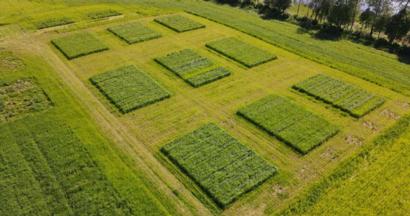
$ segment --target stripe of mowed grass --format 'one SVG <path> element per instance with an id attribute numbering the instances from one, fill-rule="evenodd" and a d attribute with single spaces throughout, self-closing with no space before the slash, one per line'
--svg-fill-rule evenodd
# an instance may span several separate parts
<path id="1" fill-rule="evenodd" d="M 92 34 L 88 32 L 79 32 L 51 40 L 51 42 L 67 59 L 71 60 L 80 57 L 95 53 L 104 51 L 110 49 L 105 44 L 98 39 Z"/>

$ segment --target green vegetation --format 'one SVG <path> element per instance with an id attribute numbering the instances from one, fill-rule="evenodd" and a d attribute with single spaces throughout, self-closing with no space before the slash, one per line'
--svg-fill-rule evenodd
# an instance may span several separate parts
<path id="1" fill-rule="evenodd" d="M 89 13 L 88 12 L 87 16 L 92 19 L 100 19 L 107 18 L 109 17 L 122 15 L 123 14 L 114 10 L 109 9 L 109 10 L 98 11 Z"/>
<path id="2" fill-rule="evenodd" d="M 108 31 L 112 32 L 114 34 L 125 41 L 129 44 L 145 41 L 161 37 L 161 34 L 158 33 L 138 23 L 127 23 L 129 24 L 120 25 L 108 28 Z"/>
<path id="3" fill-rule="evenodd" d="M 375 109 L 384 103 L 384 99 L 374 95 L 360 88 L 342 81 L 334 79 L 325 75 L 320 74 L 309 78 L 293 86 L 293 88 L 297 90 L 319 99 L 336 107 L 348 113 L 353 116 L 358 118 L 363 116 Z"/>
<path id="4" fill-rule="evenodd" d="M 254 46 L 241 41 L 235 38 L 227 38 L 207 43 L 206 46 L 211 49 L 228 57 L 248 67 L 253 67 L 267 62 L 276 59 L 276 56 L 258 48 Z"/>
<path id="5" fill-rule="evenodd" d="M 346 160 L 329 175 L 319 182 L 315 184 L 286 209 L 276 215 L 316 215 L 325 212 L 330 215 L 355 214 L 367 215 L 377 213 L 381 215 L 400 215 L 404 212 L 408 212 L 409 207 L 406 203 L 410 187 L 406 186 L 409 182 L 409 171 L 407 166 L 410 162 L 410 150 L 408 146 L 410 139 L 410 116 L 405 116 L 392 127 L 379 136 L 369 145 L 364 147 L 358 152 Z"/>
<path id="6" fill-rule="evenodd" d="M 157 199 L 162 196 L 156 193 L 154 187 L 148 189 L 147 185 L 151 184 L 148 179 L 143 175 L 140 167 L 129 167 L 129 157 L 121 151 L 106 137 L 101 135 L 101 130 L 96 128 L 95 123 L 74 97 L 71 91 L 61 82 L 57 72 L 39 57 L 33 56 L 30 48 L 15 53 L 14 57 L 19 59 L 25 65 L 10 73 L 0 73 L 0 80 L 13 84 L 16 79 L 18 84 L 13 86 L 18 89 L 33 88 L 46 92 L 53 104 L 53 108 L 40 113 L 36 112 L 28 113 L 23 117 L 13 121 L 0 123 L 0 136 L 2 141 L 0 145 L 0 215 L 125 215 L 167 215 L 168 208 L 172 211 L 173 207 L 164 199 L 167 210 Z M 35 98 L 25 98 L 36 101 Z M 20 97 L 18 93 L 13 95 Z"/>
<path id="7" fill-rule="evenodd" d="M 198 87 L 212 82 L 223 78 L 230 75 L 231 73 L 230 71 L 222 67 L 216 67 L 218 68 L 208 70 L 194 76 L 192 76 L 186 79 L 186 81 L 194 87 Z"/>
<path id="8" fill-rule="evenodd" d="M 171 16 L 167 16 L 156 18 L 155 17 L 155 21 L 177 32 L 184 32 L 198 29 L 206 27 L 205 26 L 205 25 L 195 22 L 190 19 L 183 16 L 177 15 L 169 15 Z"/>
<path id="9" fill-rule="evenodd" d="M 153 80 L 153 79 L 133 66 L 125 66 L 95 76 L 89 79 L 123 114 L 134 110 L 165 99 L 170 97 L 170 93 Z"/>
<path id="10" fill-rule="evenodd" d="M 208 124 L 164 146 L 161 150 L 168 157 L 181 169 L 189 176 L 222 208 L 226 207 L 240 196 L 258 185 L 262 183 L 276 172 L 275 168 L 267 163 L 253 152 L 214 124 Z"/>
<path id="11" fill-rule="evenodd" d="M 179 51 L 168 54 L 165 56 L 154 59 L 160 64 L 171 71 L 190 84 L 194 87 L 198 87 L 212 82 L 230 75 L 230 72 L 226 69 L 216 66 L 212 61 L 207 58 L 200 55 L 194 51 L 190 49 L 186 49 Z"/>
<path id="12" fill-rule="evenodd" d="M 0 123 L 2 122 L 11 121 L 25 116 L 30 113 L 42 111 L 47 109 L 53 104 L 43 90 L 37 85 L 36 80 L 30 78 L 26 78 L 0 84 L 0 99 L 1 103 L 0 116 Z"/>
<path id="13" fill-rule="evenodd" d="M 376 83 L 407 95 L 410 95 L 410 76 L 408 76 L 408 65 L 398 62 L 397 57 L 391 54 L 345 40 L 337 41 L 318 40 L 307 33 L 301 33 L 298 26 L 290 23 L 272 20 L 266 21 L 261 19 L 255 14 L 251 13 L 227 6 L 222 6 L 209 3 L 204 3 L 199 6 L 187 3 L 175 5 L 194 14 L 228 26 L 295 53 L 311 60 L 321 63 L 366 80 Z"/>
<path id="14" fill-rule="evenodd" d="M 15 71 L 24 67 L 24 63 L 17 57 L 11 52 L 6 50 L 2 50 L 0 47 L 0 72 L 11 72 Z"/>
<path id="15" fill-rule="evenodd" d="M 331 124 L 325 120 L 292 103 L 287 99 L 277 96 L 272 95 L 261 99 L 239 110 L 238 114 L 266 131 L 284 142 L 303 154 L 305 154 L 331 137 L 335 135 L 338 131 L 337 127 Z"/>
<path id="16" fill-rule="evenodd" d="M 63 53 L 68 59 L 72 59 L 83 56 L 103 51 L 108 50 L 108 47 L 95 37 L 91 34 L 86 32 L 82 32 L 76 33 L 70 35 L 55 39 L 51 41 L 53 45 Z"/>
<path id="17" fill-rule="evenodd" d="M 256 11 L 240 10 L 199 0 L 141 0 L 135 1 L 119 0 L 112 4 L 86 1 L 47 0 L 41 1 L 19 0 L 17 4 L 11 0 L 0 1 L 0 48 L 0 74 L 0 81 L 6 83 L 31 77 L 52 103 L 52 107 L 40 112 L 29 112 L 14 119 L 0 123 L 0 139 L 5 140 L 29 140 L 16 143 L 4 142 L 1 148 L 10 149 L 7 156 L 0 155 L 0 191 L 0 215 L 80 215 L 89 200 L 91 206 L 84 214 L 103 215 L 104 208 L 94 208 L 99 205 L 106 206 L 108 199 L 119 212 L 106 214 L 155 215 L 269 215 L 279 213 L 314 184 L 323 180 L 347 158 L 363 147 L 371 145 L 371 140 L 410 111 L 409 96 L 385 89 L 386 79 L 375 74 L 371 67 L 381 67 L 385 77 L 393 77 L 409 68 L 398 62 L 396 56 L 343 40 L 337 41 L 317 40 L 313 38 L 314 30 L 307 32 L 289 23 L 257 18 Z M 367 214 L 402 215 L 407 212 L 408 182 L 401 179 L 409 175 L 406 168 L 409 156 L 406 145 L 390 144 L 380 151 L 386 156 L 374 157 L 352 168 L 354 174 L 322 191 L 312 190 L 319 198 L 308 197 L 308 204 L 290 212 L 311 215 Z M 369 94 L 386 100 L 382 107 L 360 119 L 354 118 L 304 94 L 291 89 L 293 85 L 314 76 L 318 72 L 344 82 L 330 85 L 332 91 L 353 86 Z M 126 65 L 136 65 L 143 76 L 121 76 L 105 75 L 101 82 L 121 101 L 138 96 L 150 96 L 158 90 L 151 85 L 145 88 L 145 79 L 165 87 L 172 97 L 125 115 L 109 102 L 110 97 L 91 80 Z M 205 44 L 224 38 L 233 38 L 271 54 L 277 55 L 279 59 L 250 69 L 208 48 Z M 110 50 L 69 62 L 49 41 L 78 32 L 88 32 L 105 43 Z M 136 23 L 161 34 L 162 38 L 129 46 L 106 29 Z M 171 14 L 177 14 L 204 25 L 205 29 L 178 34 L 155 22 L 155 18 Z M 175 160 L 166 153 L 167 143 L 184 139 L 169 151 L 190 159 L 194 154 L 201 162 L 187 164 L 196 176 L 203 177 L 215 196 Z M 259 174 L 248 175 L 250 171 L 257 171 L 260 163 L 236 157 L 251 150 L 268 168 L 270 177 L 258 186 L 251 187 L 258 179 Z M 273 102 L 266 101 L 248 112 L 255 116 L 253 123 L 238 115 L 247 105 L 272 93 L 286 101 L 275 107 Z M 48 31 L 37 31 L 34 25 L 40 21 L 59 17 L 69 17 L 76 23 Z M 109 9 L 121 12 L 123 16 L 107 19 L 90 19 L 86 14 Z M 67 168 L 82 175 L 78 177 L 85 185 L 73 183 L 73 178 L 63 178 L 58 167 L 68 159 Z M 226 132 L 206 126 L 210 139 L 194 136 L 191 132 L 212 121 Z M 343 73 L 339 64 L 343 60 L 345 69 L 360 67 L 364 70 L 348 70 L 351 74 L 380 79 L 380 85 Z M 153 59 L 184 49 L 192 50 L 161 65 Z M 229 24 L 260 30 L 270 41 L 253 36 L 247 31 L 231 28 Z M 68 134 L 78 138 L 76 144 L 66 143 L 68 151 L 81 158 L 71 159 L 61 145 Z M 304 155 L 285 144 L 279 135 L 301 145 L 308 154 Z M 183 11 L 202 13 L 220 17 L 220 24 Z M 327 134 L 329 139 L 325 144 L 310 152 L 310 144 L 323 142 Z M 67 194 L 60 182 L 68 182 L 76 185 Z M 215 176 L 211 169 L 221 167 L 224 172 Z M 239 147 L 229 144 L 231 139 L 244 144 Z M 402 143 L 409 143 L 405 135 L 399 135 Z M 90 167 L 96 175 L 88 176 L 88 162 Z M 247 184 L 252 192 L 242 195 Z M 277 129 L 278 134 L 266 132 L 269 128 Z M 189 153 L 181 153 L 188 146 L 193 147 Z M 246 172 L 234 170 L 234 166 L 241 166 Z M 336 133 L 339 128 L 341 132 L 330 138 L 330 131 Z M 75 196 L 76 204 L 73 209 L 71 195 Z M 337 96 L 329 90 L 329 100 Z M 0 108 L 8 104 L 0 98 Z M 213 81 L 231 73 L 231 77 Z M 247 47 L 237 53 L 247 54 Z M 43 154 L 43 149 L 57 154 Z M 397 81 L 399 87 L 407 78 Z M 239 181 L 255 177 L 255 181 Z M 192 88 L 210 82 L 208 86 Z M 388 146 L 395 150 L 387 154 Z M 353 64 L 342 56 L 352 58 Z M 73 48 L 82 43 L 71 43 Z M 135 93 L 139 88 L 144 94 Z M 4 163 L 8 164 L 4 174 Z"/>
<path id="18" fill-rule="evenodd" d="M 6 210 L 7 214 L 42 213 L 49 212 L 49 214 L 60 213 L 72 213 L 77 215 L 84 214 L 88 215 L 98 212 L 103 215 L 124 215 L 131 212 L 127 204 L 122 202 L 115 190 L 92 159 L 82 143 L 68 126 L 52 121 L 45 121 L 40 118 L 32 118 L 19 122 L 1 126 L 1 135 L 2 144 L 1 148 L 2 158 L 8 158 L 2 165 L 6 172 L 3 172 L 2 183 L 10 182 L 2 186 L 2 194 L 8 194 L 17 189 L 13 187 L 15 181 L 21 184 L 18 190 L 23 194 L 35 189 L 37 198 L 33 203 L 27 202 L 23 209 L 19 208 L 20 204 L 18 199 L 5 200 L 1 209 Z M 15 162 L 22 163 L 21 171 L 13 168 Z M 18 160 L 12 160 L 17 155 Z M 26 179 L 31 179 L 25 183 Z"/>
<path id="19" fill-rule="evenodd" d="M 52 27 L 60 26 L 74 23 L 75 22 L 71 19 L 66 17 L 61 17 L 63 18 L 56 18 L 44 20 L 37 23 L 36 25 L 38 29 L 42 29 Z"/>

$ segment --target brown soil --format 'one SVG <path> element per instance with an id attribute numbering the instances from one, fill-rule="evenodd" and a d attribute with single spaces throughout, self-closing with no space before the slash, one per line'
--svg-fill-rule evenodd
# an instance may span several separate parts
<path id="1" fill-rule="evenodd" d="M 392 111 L 388 109 L 384 109 L 386 110 L 381 111 L 380 115 L 381 115 L 390 119 L 397 120 L 401 117 L 400 116 Z"/>
<path id="2" fill-rule="evenodd" d="M 363 139 L 359 137 L 353 135 L 349 135 L 345 137 L 345 139 L 346 143 L 352 145 L 361 146 L 363 143 Z"/>

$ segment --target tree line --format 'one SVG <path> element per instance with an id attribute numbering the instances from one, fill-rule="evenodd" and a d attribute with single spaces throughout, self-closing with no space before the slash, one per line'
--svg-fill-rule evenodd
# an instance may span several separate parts
<path id="1" fill-rule="evenodd" d="M 386 35 L 388 43 L 392 44 L 398 42 L 409 43 L 410 37 L 408 34 L 410 29 L 410 13 L 408 12 L 410 5 L 410 0 L 293 0 L 263 0 L 216 0 L 217 2 L 244 7 L 250 7 L 256 9 L 263 17 L 268 18 L 287 19 L 291 16 L 287 13 L 287 9 L 293 4 L 297 6 L 297 10 L 293 17 L 302 27 L 309 28 L 317 28 L 320 33 L 327 35 L 338 37 L 344 33 L 349 32 L 372 39 L 375 37 L 379 38 L 381 34 Z M 307 7 L 307 13 L 301 14 L 300 7 Z"/>

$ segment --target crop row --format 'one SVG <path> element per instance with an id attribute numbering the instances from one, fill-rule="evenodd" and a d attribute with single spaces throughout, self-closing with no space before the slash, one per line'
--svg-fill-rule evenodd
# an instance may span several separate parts
<path id="1" fill-rule="evenodd" d="M 93 160 L 82 143 L 68 126 L 53 120 L 45 120 L 38 116 L 0 126 L 0 137 L 2 141 L 0 145 L 0 174 L 2 181 L 0 181 L 0 215 L 7 215 L 123 215 L 131 213 L 126 203 L 122 201 L 114 188 Z"/>
<path id="2" fill-rule="evenodd" d="M 85 32 L 81 32 L 79 33 L 75 33 L 70 35 L 55 39 L 51 41 L 53 45 L 63 53 L 68 59 L 72 59 L 83 56 L 93 53 L 100 52 L 108 49 L 108 47 L 93 35 L 89 33 Z"/>
<path id="3" fill-rule="evenodd" d="M 154 59 L 160 64 L 169 70 L 173 72 L 181 78 L 190 84 L 194 87 L 198 87 L 222 78 L 230 75 L 230 72 L 226 69 L 216 66 L 212 61 L 207 58 L 200 55 L 194 51 L 190 49 L 186 49 L 171 53 L 165 56 Z"/>
<path id="4" fill-rule="evenodd" d="M 133 66 L 126 66 L 103 73 L 90 78 L 90 81 L 114 104 L 123 114 L 170 97 L 170 93 L 157 83 L 150 77 Z"/>
<path id="5" fill-rule="evenodd" d="M 138 23 L 129 23 L 127 24 L 115 26 L 108 28 L 108 31 L 112 32 L 114 34 L 125 41 L 129 44 L 146 41 L 149 40 L 161 37 L 161 34 L 158 33 Z"/>
<path id="6" fill-rule="evenodd" d="M 276 169 L 224 131 L 214 124 L 208 124 L 164 146 L 161 151 L 186 174 L 190 177 L 217 203 L 219 207 L 224 208 L 235 200 L 241 195 L 262 183 L 276 172 Z"/>
<path id="7" fill-rule="evenodd" d="M 153 19 L 157 22 L 177 32 L 184 32 L 202 28 L 206 27 L 203 24 L 196 22 L 190 19 L 183 16 L 177 15 L 172 15 L 168 16 L 165 16 Z"/>
<path id="8" fill-rule="evenodd" d="M 123 14 L 114 10 L 108 9 L 110 10 L 105 10 L 93 12 L 87 14 L 88 17 L 92 19 L 100 19 L 107 18 L 109 17 L 122 15 Z"/>
<path id="9" fill-rule="evenodd" d="M 374 95 L 358 87 L 345 82 L 340 80 L 334 79 L 325 75 L 319 74 L 301 82 L 292 87 L 297 90 L 305 93 L 318 99 L 331 104 L 336 107 L 346 112 L 355 117 L 361 117 L 365 115 L 370 112 L 384 103 L 384 99 Z"/>
<path id="10" fill-rule="evenodd" d="M 53 27 L 65 25 L 70 24 L 75 22 L 71 19 L 66 17 L 61 17 L 63 18 L 54 18 L 41 21 L 37 23 L 36 24 L 37 29 L 41 29 Z"/>
<path id="11" fill-rule="evenodd" d="M 303 154 L 307 154 L 310 150 L 324 142 L 331 137 L 335 135 L 338 131 L 337 127 L 331 124 L 325 120 L 302 108 L 294 104 L 290 100 L 277 96 L 272 95 L 261 99 L 239 110 L 238 114 L 284 142 Z"/>
<path id="12" fill-rule="evenodd" d="M 222 67 L 216 67 L 218 68 L 211 69 L 202 73 L 198 74 L 197 74 L 186 79 L 186 81 L 194 87 L 198 87 L 212 82 L 223 78 L 230 75 L 231 74 L 230 71 Z"/>
<path id="13" fill-rule="evenodd" d="M 273 60 L 277 58 L 276 56 L 270 53 L 260 49 L 252 45 L 246 43 L 235 38 L 225 38 L 219 40 L 207 43 L 206 46 L 211 49 L 246 66 L 250 68 L 267 62 Z"/>

